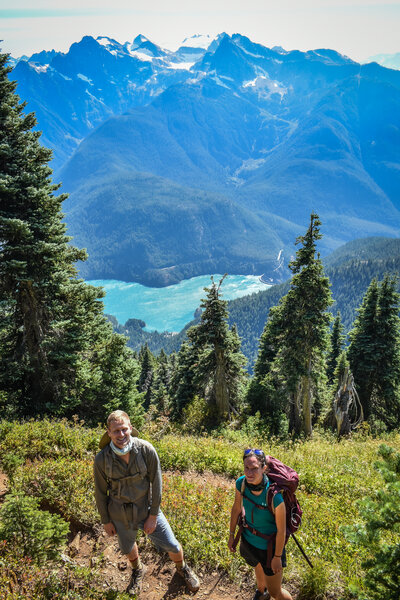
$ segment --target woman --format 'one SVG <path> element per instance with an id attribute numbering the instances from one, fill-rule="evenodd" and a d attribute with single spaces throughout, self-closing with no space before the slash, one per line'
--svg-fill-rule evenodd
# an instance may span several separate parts
<path id="1" fill-rule="evenodd" d="M 257 584 L 257 589 L 253 600 L 266 600 L 269 594 L 276 600 L 292 600 L 290 593 L 281 587 L 283 568 L 286 564 L 286 557 L 284 548 L 286 532 L 286 508 L 281 494 L 277 493 L 274 497 L 272 503 L 272 512 L 268 509 L 267 496 L 269 485 L 267 474 L 266 458 L 262 450 L 248 448 L 243 452 L 244 474 L 236 482 L 236 494 L 231 513 L 230 530 L 228 545 L 231 552 L 235 551 L 234 540 L 237 521 L 242 509 L 242 503 L 245 510 L 246 522 L 249 526 L 270 539 L 256 535 L 244 527 L 240 543 L 240 554 L 250 566 L 254 567 Z M 267 554 L 272 558 L 267 566 Z M 268 551 L 268 544 L 272 544 Z"/>

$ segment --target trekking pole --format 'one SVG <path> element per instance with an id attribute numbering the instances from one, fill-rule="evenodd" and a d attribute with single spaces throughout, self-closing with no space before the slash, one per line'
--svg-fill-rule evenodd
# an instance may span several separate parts
<path id="1" fill-rule="evenodd" d="M 299 541 L 298 541 L 296 537 L 293 533 L 291 534 L 293 538 L 301 552 L 303 556 L 311 568 L 313 568 L 313 566 L 310 560 L 307 556 Z"/>

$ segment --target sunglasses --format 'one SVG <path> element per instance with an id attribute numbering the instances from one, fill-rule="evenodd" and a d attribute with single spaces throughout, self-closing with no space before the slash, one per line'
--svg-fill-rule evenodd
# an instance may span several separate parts
<path id="1" fill-rule="evenodd" d="M 255 449 L 249 448 L 244 450 L 244 457 L 248 456 L 250 454 L 254 454 L 258 456 L 265 457 L 264 452 L 260 449 Z"/>

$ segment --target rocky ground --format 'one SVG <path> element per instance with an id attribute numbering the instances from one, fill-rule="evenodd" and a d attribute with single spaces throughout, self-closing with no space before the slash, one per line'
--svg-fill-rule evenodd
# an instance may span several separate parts
<path id="1" fill-rule="evenodd" d="M 196 593 L 188 592 L 183 581 L 175 572 L 175 567 L 166 555 L 158 555 L 149 545 L 145 544 L 141 551 L 142 562 L 146 565 L 147 569 L 140 598 L 147 600 L 182 600 L 192 598 L 200 600 L 208 598 L 218 600 L 251 597 L 251 591 L 246 592 L 235 585 L 224 575 L 216 571 L 211 573 L 198 572 L 201 583 L 200 590 Z M 97 535 L 79 534 L 69 543 L 68 554 L 69 558 L 80 565 L 94 567 L 97 574 L 96 578 L 99 585 L 107 589 L 117 589 L 122 592 L 126 589 L 130 578 L 130 567 L 118 548 L 117 539 L 108 537 L 100 530 Z"/>

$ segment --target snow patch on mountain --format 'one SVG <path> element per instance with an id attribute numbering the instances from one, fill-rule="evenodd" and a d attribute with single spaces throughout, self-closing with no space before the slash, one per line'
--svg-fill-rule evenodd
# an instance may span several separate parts
<path id="1" fill-rule="evenodd" d="M 252 171 L 258 169 L 261 165 L 265 163 L 267 159 L 262 158 L 258 159 L 254 159 L 250 158 L 243 161 L 241 166 L 235 171 L 234 176 L 236 178 L 238 178 L 240 174 L 244 172 L 245 171 Z"/>
<path id="2" fill-rule="evenodd" d="M 189 38 L 185 38 L 180 47 L 199 48 L 203 49 L 207 49 L 210 45 L 216 38 L 209 35 L 197 34 Z"/>
<path id="3" fill-rule="evenodd" d="M 93 81 L 86 76 L 78 72 L 77 77 L 80 79 L 90 84 L 91 85 L 93 85 Z"/>
<path id="4" fill-rule="evenodd" d="M 140 50 L 135 50 L 130 52 L 130 56 L 136 58 L 141 61 L 146 62 L 151 62 L 156 58 L 144 50 L 138 51 Z"/>
<path id="5" fill-rule="evenodd" d="M 288 92 L 287 88 L 283 86 L 279 81 L 272 80 L 264 75 L 258 75 L 255 79 L 243 83 L 242 87 L 256 92 L 258 95 L 258 97 L 269 98 L 273 94 L 278 94 L 282 97 Z"/>
<path id="6" fill-rule="evenodd" d="M 105 36 L 97 36 L 96 41 L 113 55 L 116 56 L 122 55 L 125 53 L 124 46 L 115 40 L 112 39 Z"/>
<path id="7" fill-rule="evenodd" d="M 41 65 L 33 63 L 29 63 L 32 68 L 38 73 L 42 73 L 46 72 L 50 69 L 51 70 L 50 66 L 49 64 Z"/>
<path id="8" fill-rule="evenodd" d="M 190 70 L 196 62 L 181 62 L 177 63 L 173 62 L 170 62 L 167 66 L 168 69 L 181 70 Z"/>

